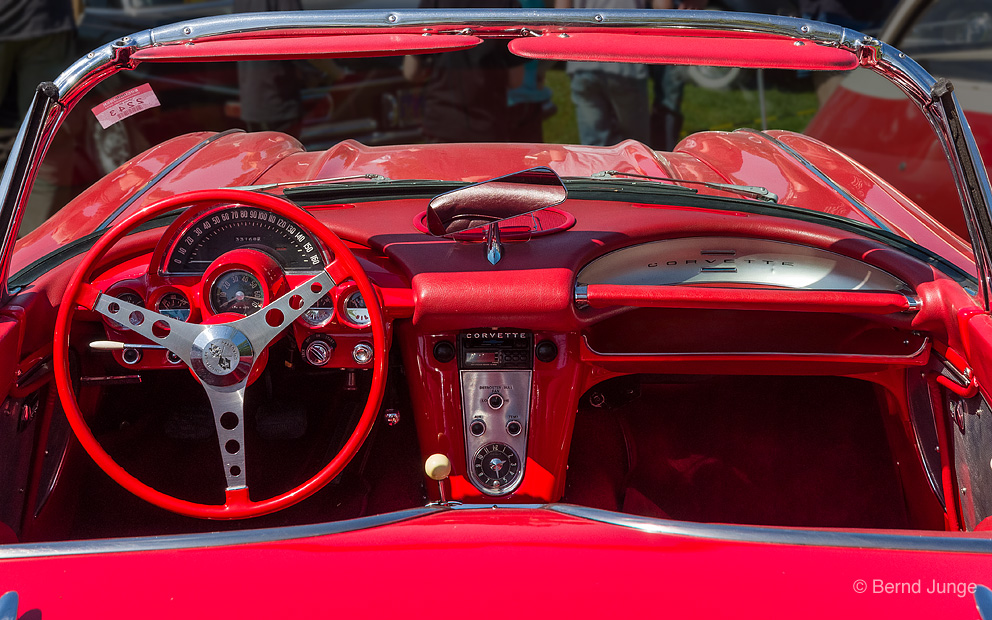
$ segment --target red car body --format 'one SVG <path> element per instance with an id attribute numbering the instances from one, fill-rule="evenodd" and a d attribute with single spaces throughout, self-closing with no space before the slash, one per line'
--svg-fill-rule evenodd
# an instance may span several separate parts
<path id="1" fill-rule="evenodd" d="M 988 370 L 992 374 L 992 324 L 988 304 L 989 181 L 966 148 L 949 150 L 951 168 L 972 181 L 963 204 L 978 234 L 970 246 L 868 168 L 817 140 L 792 132 L 739 130 L 693 134 L 668 154 L 629 140 L 612 147 L 535 144 L 368 146 L 349 140 L 313 153 L 285 133 L 202 132 L 174 137 L 136 156 L 86 190 L 38 229 L 9 246 L 0 345 L 6 416 L 1 440 L 10 465 L 0 482 L 0 589 L 11 592 L 0 606 L 10 617 L 397 614 L 416 616 L 490 607 L 497 613 L 599 615 L 976 617 L 992 575 Z M 920 85 L 931 79 L 891 49 L 836 27 L 798 20 L 689 12 L 448 12 L 331 13 L 190 22 L 142 35 L 115 65 L 212 57 L 284 56 L 448 51 L 509 37 L 509 51 L 530 58 L 741 63 L 724 48 L 735 43 L 750 66 L 823 69 L 873 65 Z M 38 154 L 90 75 L 112 68 L 84 58 L 37 98 L 4 176 L 1 204 L 23 207 Z M 955 100 L 947 93 L 936 104 L 951 131 L 960 131 Z"/>

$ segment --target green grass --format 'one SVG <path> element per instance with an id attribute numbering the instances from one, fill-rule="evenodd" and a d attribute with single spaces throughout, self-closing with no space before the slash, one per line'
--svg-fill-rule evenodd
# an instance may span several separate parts
<path id="1" fill-rule="evenodd" d="M 686 86 L 682 111 L 685 117 L 683 136 L 700 131 L 709 130 L 727 131 L 741 127 L 762 128 L 758 93 L 752 78 L 745 86 L 721 91 L 713 91 L 700 88 L 691 83 Z M 817 109 L 817 97 L 811 86 L 797 83 L 789 73 L 766 77 L 765 99 L 768 128 L 803 131 Z M 546 73 L 546 84 L 553 90 L 553 100 L 559 111 L 544 122 L 544 139 L 550 143 L 578 143 L 578 134 L 569 87 L 569 78 L 563 70 L 551 70 Z M 783 86 L 768 85 L 769 81 Z"/>

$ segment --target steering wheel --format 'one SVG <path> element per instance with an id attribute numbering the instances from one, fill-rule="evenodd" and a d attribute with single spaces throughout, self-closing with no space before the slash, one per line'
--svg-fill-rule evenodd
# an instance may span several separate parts
<path id="1" fill-rule="evenodd" d="M 312 495 L 337 476 L 358 451 L 371 429 L 383 396 L 387 365 L 386 341 L 382 307 L 375 290 L 354 255 L 338 237 L 308 213 L 280 197 L 234 189 L 212 189 L 176 195 L 147 206 L 114 226 L 87 252 L 70 279 L 56 319 L 53 354 L 58 393 L 72 430 L 94 462 L 121 486 L 141 498 L 168 511 L 199 518 L 238 519 L 264 515 L 292 505 Z M 313 233 L 333 254 L 334 259 L 324 270 L 249 316 L 225 322 L 193 325 L 123 301 L 104 293 L 91 284 L 93 272 L 110 247 L 141 224 L 176 208 L 219 202 L 234 203 L 264 209 L 296 223 Z M 77 305 L 116 321 L 179 357 L 191 370 L 209 397 L 226 476 L 225 503 L 221 505 L 203 504 L 184 500 L 154 489 L 122 469 L 101 446 L 84 420 L 71 383 L 68 361 L 70 324 Z M 337 455 L 310 479 L 283 494 L 260 501 L 251 501 L 246 479 L 243 407 L 245 389 L 254 368 L 268 345 L 285 329 L 333 287 L 348 277 L 353 279 L 366 302 L 371 323 L 373 355 L 373 374 L 369 396 L 357 426 Z"/>

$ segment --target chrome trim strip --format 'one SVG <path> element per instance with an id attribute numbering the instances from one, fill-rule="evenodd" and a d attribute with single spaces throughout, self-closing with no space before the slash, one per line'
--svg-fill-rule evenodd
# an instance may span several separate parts
<path id="1" fill-rule="evenodd" d="M 583 334 L 583 343 L 590 352 L 601 357 L 614 358 L 649 357 L 656 358 L 660 360 L 668 358 L 696 358 L 704 360 L 711 357 L 739 357 L 744 360 L 756 357 L 775 356 L 784 357 L 801 361 L 807 358 L 828 358 L 839 361 L 852 361 L 862 363 L 877 363 L 869 360 L 878 360 L 878 363 L 890 363 L 894 361 L 915 359 L 924 353 L 930 345 L 930 337 L 925 337 L 920 347 L 913 353 L 906 355 L 880 355 L 837 353 L 799 353 L 777 352 L 684 352 L 680 353 L 662 352 L 642 352 L 606 353 L 598 351 L 591 346 L 588 340 L 588 335 Z"/>
<path id="2" fill-rule="evenodd" d="M 942 145 L 951 165 L 976 259 L 984 308 L 989 311 L 992 292 L 992 248 L 992 190 L 986 170 L 973 135 L 954 94 L 952 84 L 941 77 L 931 89 L 934 112 L 941 111 L 944 123 L 940 127 L 928 116 L 939 136 L 946 132 L 946 140 L 942 140 Z"/>
<path id="3" fill-rule="evenodd" d="M 879 228 L 887 232 L 894 232 L 864 205 L 791 147 L 762 131 L 751 129 L 742 129 L 741 131 L 755 135 L 770 143 L 787 154 L 847 201 L 859 212 Z"/>
<path id="4" fill-rule="evenodd" d="M 42 160 L 54 134 L 57 123 L 52 126 L 51 119 L 58 116 L 55 85 L 49 81 L 40 85 L 34 95 L 28 112 L 16 136 L 0 178 L 0 227 L 5 231 L 0 247 L 0 302 L 5 302 L 10 294 L 7 289 L 9 268 L 17 238 L 17 233 L 26 209 L 28 197 L 37 172 L 37 166 L 33 164 Z"/>
<path id="5" fill-rule="evenodd" d="M 165 536 L 155 536 L 77 541 L 0 545 L 0 561 L 33 558 L 137 552 L 147 552 L 231 546 L 273 542 L 317 537 L 364 530 L 398 523 L 446 511 L 443 507 L 409 509 L 397 512 L 330 523 L 251 530 Z"/>
<path id="6" fill-rule="evenodd" d="M 477 504 L 450 508 L 439 506 L 411 509 L 399 512 L 333 523 L 254 530 L 167 536 L 24 544 L 0 546 L 0 560 L 26 560 L 37 558 L 215 548 L 313 538 L 386 526 L 447 512 L 480 511 L 497 516 L 506 511 L 544 511 L 662 536 L 674 536 L 730 542 L 837 548 L 853 548 L 881 550 L 992 554 L 992 538 L 955 535 L 938 536 L 931 532 L 912 531 L 905 534 L 855 532 L 833 529 L 811 529 L 715 524 L 656 519 L 567 504 L 525 505 L 509 505 Z"/>
<path id="7" fill-rule="evenodd" d="M 244 133 L 243 129 L 230 129 L 209 137 L 192 147 L 150 179 L 134 194 L 129 198 L 99 225 L 94 232 L 98 232 L 109 227 L 115 219 L 141 198 L 166 176 L 179 166 L 187 161 L 188 159 L 214 141 L 235 133 Z"/>
<path id="8" fill-rule="evenodd" d="M 958 535 L 939 536 L 932 532 L 915 532 L 902 534 L 854 532 L 838 530 L 806 529 L 744 525 L 730 525 L 661 520 L 566 504 L 554 504 L 546 506 L 546 510 L 601 523 L 638 530 L 646 533 L 733 542 L 823 547 L 910 551 L 992 554 L 992 539 L 985 537 L 968 538 Z"/>
<path id="9" fill-rule="evenodd" d="M 587 285 L 581 284 L 576 284 L 574 291 L 574 300 L 577 306 L 581 308 L 588 307 L 588 289 Z"/>

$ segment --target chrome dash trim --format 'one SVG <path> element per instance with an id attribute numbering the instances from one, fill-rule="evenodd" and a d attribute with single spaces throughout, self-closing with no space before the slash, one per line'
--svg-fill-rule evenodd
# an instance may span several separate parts
<path id="1" fill-rule="evenodd" d="M 887 232 L 894 232 L 889 227 L 858 200 L 791 147 L 762 131 L 751 129 L 740 130 L 755 135 L 768 142 L 784 152 L 814 175 L 847 201 L 860 213 L 880 229 Z"/>
<path id="2" fill-rule="evenodd" d="M 391 513 L 337 522 L 250 530 L 164 536 L 156 536 L 43 543 L 31 543 L 0 545 L 0 560 L 120 553 L 147 552 L 224 547 L 311 538 L 364 530 L 398 523 L 446 511 L 444 507 L 410 509 Z"/>
<path id="3" fill-rule="evenodd" d="M 592 347 L 588 339 L 588 335 L 583 334 L 583 343 L 590 352 L 598 356 L 609 358 L 653 357 L 660 360 L 670 358 L 695 358 L 703 360 L 715 357 L 723 358 L 730 357 L 738 357 L 743 360 L 758 357 L 773 357 L 801 360 L 808 358 L 828 358 L 840 361 L 854 361 L 862 363 L 873 363 L 873 359 L 880 363 L 916 359 L 924 353 L 930 346 L 930 338 L 925 336 L 920 346 L 915 352 L 905 355 L 880 355 L 844 353 L 829 353 L 761 352 L 625 352 L 612 353 L 601 352 Z"/>
<path id="4" fill-rule="evenodd" d="M 638 530 L 646 533 L 733 542 L 843 548 L 911 551 L 992 554 L 992 539 L 985 536 L 968 537 L 960 536 L 934 536 L 932 532 L 911 531 L 904 534 L 817 529 L 700 523 L 658 519 L 624 514 L 598 509 L 566 504 L 553 504 L 546 507 L 550 511 L 601 523 Z"/>
<path id="5" fill-rule="evenodd" d="M 219 139 L 235 133 L 243 133 L 245 130 L 236 128 L 220 132 L 203 140 L 189 149 L 147 181 L 143 186 L 122 204 L 96 228 L 94 232 L 105 230 L 124 212 L 139 200 L 166 176 L 188 160 L 195 154 L 211 143 Z"/>
<path id="6" fill-rule="evenodd" d="M 574 300 L 576 305 L 581 308 L 589 307 L 588 298 L 588 286 L 583 284 L 576 284 L 574 292 Z"/>

